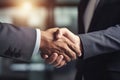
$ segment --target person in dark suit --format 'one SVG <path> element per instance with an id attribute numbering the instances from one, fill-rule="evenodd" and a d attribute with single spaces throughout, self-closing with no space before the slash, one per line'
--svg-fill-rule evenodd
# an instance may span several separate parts
<path id="1" fill-rule="evenodd" d="M 39 50 L 41 50 L 41 54 L 43 57 L 46 52 L 49 57 L 51 54 L 55 54 L 55 57 L 57 54 L 58 60 L 59 60 L 63 59 L 69 62 L 70 61 L 76 59 L 76 56 L 80 54 L 79 46 L 77 46 L 71 43 L 70 40 L 66 39 L 67 38 L 56 40 L 55 41 L 54 34 L 58 29 L 58 28 L 49 29 L 45 31 L 40 31 L 39 29 L 35 29 L 26 27 L 18 27 L 11 24 L 4 23 L 0 23 L 0 56 L 10 58 L 17 60 L 26 61 L 30 61 L 32 55 L 37 54 Z M 61 65 L 60 63 L 61 66 L 65 64 L 65 61 L 62 61 Z M 52 57 L 54 57 L 53 55 Z"/>
<path id="2" fill-rule="evenodd" d="M 82 34 L 88 32 L 88 34 L 80 35 L 80 38 L 82 42 L 83 48 L 83 58 L 85 59 L 79 59 L 77 63 L 77 70 L 76 79 L 74 80 L 82 80 L 82 76 L 84 79 L 85 80 L 120 80 L 120 34 L 120 15 L 119 17 L 120 11 L 120 0 L 81 0 L 80 4 L 79 5 L 79 33 Z M 92 7 L 91 5 L 96 5 Z M 88 17 L 92 16 L 91 17 L 91 18 Z M 95 1 L 97 2 L 94 2 Z"/>
<path id="3" fill-rule="evenodd" d="M 79 26 L 79 34 L 81 35 L 77 35 L 80 37 L 80 49 L 82 52 L 82 57 L 79 57 L 78 61 L 77 62 L 77 71 L 75 80 L 120 80 L 120 14 L 120 0 L 81 0 L 79 6 L 79 18 L 78 22 Z M 66 29 L 60 29 L 59 38 L 62 38 L 60 34 L 62 34 L 62 36 L 67 35 L 66 37 L 77 43 L 79 43 L 79 40 L 75 39 L 76 35 L 72 34 L 71 32 Z"/>

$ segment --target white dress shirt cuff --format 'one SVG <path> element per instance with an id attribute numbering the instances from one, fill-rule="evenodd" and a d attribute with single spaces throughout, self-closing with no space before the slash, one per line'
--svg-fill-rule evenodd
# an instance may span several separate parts
<path id="1" fill-rule="evenodd" d="M 41 39 L 41 33 L 40 29 L 36 29 L 36 40 L 34 49 L 33 54 L 33 56 L 37 54 L 39 51 Z"/>

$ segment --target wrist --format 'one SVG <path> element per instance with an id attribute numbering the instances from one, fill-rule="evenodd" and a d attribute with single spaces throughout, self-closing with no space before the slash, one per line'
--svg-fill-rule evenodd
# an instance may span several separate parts
<path id="1" fill-rule="evenodd" d="M 52 34 L 48 31 L 41 31 L 41 40 L 40 49 L 44 47 L 45 46 L 47 46 L 48 42 L 52 40 L 53 40 Z"/>
<path id="2" fill-rule="evenodd" d="M 41 31 L 41 39 L 40 50 L 45 44 L 45 31 Z"/>
<path id="3" fill-rule="evenodd" d="M 76 34 L 76 39 L 77 43 L 76 43 L 79 47 L 80 51 L 81 51 L 79 56 L 82 56 L 83 50 L 83 48 L 81 38 L 77 35 Z"/>
<path id="4" fill-rule="evenodd" d="M 78 35 L 79 39 L 79 47 L 80 45 L 81 56 L 83 56 L 83 47 L 82 42 L 80 37 Z"/>

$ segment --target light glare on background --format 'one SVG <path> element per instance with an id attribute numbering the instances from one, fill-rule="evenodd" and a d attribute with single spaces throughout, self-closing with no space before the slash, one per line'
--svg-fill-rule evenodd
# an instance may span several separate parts
<path id="1" fill-rule="evenodd" d="M 25 15 L 29 14 L 33 7 L 32 3 L 30 2 L 24 2 L 20 7 L 21 14 L 22 12 L 24 15 L 27 14 Z"/>
<path id="2" fill-rule="evenodd" d="M 22 5 L 22 7 L 23 11 L 27 11 L 31 10 L 33 6 L 32 7 L 32 3 L 28 2 L 24 2 Z"/>

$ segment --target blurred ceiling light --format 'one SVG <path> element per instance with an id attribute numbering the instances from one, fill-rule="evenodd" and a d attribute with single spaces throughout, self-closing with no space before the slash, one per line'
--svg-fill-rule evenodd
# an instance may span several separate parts
<path id="1" fill-rule="evenodd" d="M 29 12 L 30 14 L 33 8 L 33 4 L 29 1 L 24 1 L 26 2 L 22 2 L 22 3 L 19 7 L 17 14 L 17 17 L 21 17 L 21 18 L 26 17 L 29 15 Z M 18 16 L 18 15 L 19 15 L 20 16 Z"/>
<path id="2" fill-rule="evenodd" d="M 22 10 L 26 12 L 26 11 L 30 11 L 32 8 L 32 3 L 28 2 L 24 2 L 22 5 Z"/>

